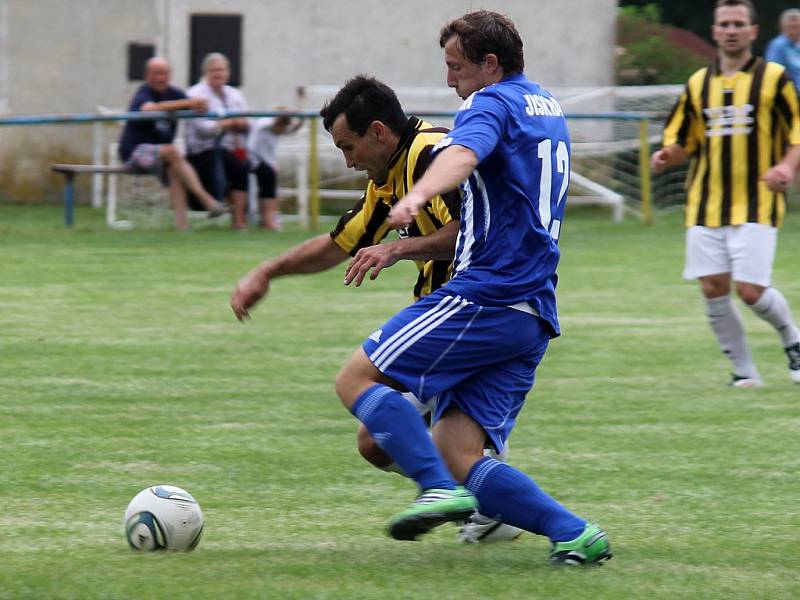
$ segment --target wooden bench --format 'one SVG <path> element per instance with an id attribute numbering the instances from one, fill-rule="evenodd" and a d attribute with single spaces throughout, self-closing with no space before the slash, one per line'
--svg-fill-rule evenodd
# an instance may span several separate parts
<path id="1" fill-rule="evenodd" d="M 132 174 L 133 172 L 123 165 L 78 164 L 54 164 L 51 168 L 52 171 L 62 174 L 65 178 L 65 184 L 63 197 L 64 207 L 64 218 L 66 227 L 72 227 L 74 220 L 74 181 L 75 175 L 84 173 L 95 174 Z"/>

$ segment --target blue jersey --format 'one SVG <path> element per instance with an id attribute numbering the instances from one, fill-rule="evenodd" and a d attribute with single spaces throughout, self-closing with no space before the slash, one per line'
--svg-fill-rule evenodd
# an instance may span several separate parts
<path id="1" fill-rule="evenodd" d="M 557 246 L 570 174 L 570 143 L 567 125 L 562 110 L 550 94 L 521 74 L 513 74 L 472 94 L 463 104 L 456 116 L 454 129 L 438 146 L 461 145 L 474 151 L 480 161 L 475 171 L 461 186 L 462 195 L 461 224 L 455 255 L 452 280 L 446 285 L 448 291 L 485 306 L 527 306 L 548 323 L 554 336 L 559 334 L 555 291 L 557 280 L 556 270 L 560 254 Z"/>

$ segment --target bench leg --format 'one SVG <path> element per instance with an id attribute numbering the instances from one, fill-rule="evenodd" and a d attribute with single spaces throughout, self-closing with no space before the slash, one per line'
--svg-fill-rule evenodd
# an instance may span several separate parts
<path id="1" fill-rule="evenodd" d="M 64 172 L 65 177 L 64 200 L 64 215 L 65 227 L 72 227 L 74 220 L 73 212 L 74 200 L 74 173 Z"/>

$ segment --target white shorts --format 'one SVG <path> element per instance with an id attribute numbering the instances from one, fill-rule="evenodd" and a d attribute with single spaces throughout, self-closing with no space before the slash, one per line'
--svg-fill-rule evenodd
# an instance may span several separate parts
<path id="1" fill-rule="evenodd" d="M 716 274 L 731 273 L 733 281 L 769 287 L 777 242 L 777 229 L 771 226 L 753 223 L 748 223 L 743 225 L 718 227 L 692 226 L 687 230 L 686 241 L 686 261 L 683 275 L 684 279 L 695 279 Z"/>

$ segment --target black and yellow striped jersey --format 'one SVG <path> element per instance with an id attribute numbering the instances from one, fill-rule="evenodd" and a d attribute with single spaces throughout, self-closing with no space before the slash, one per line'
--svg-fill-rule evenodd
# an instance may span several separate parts
<path id="1" fill-rule="evenodd" d="M 780 226 L 785 212 L 785 194 L 770 191 L 762 178 L 766 171 L 780 161 L 789 145 L 800 144 L 800 117 L 797 94 L 791 80 L 781 65 L 754 56 L 739 72 L 728 78 L 720 73 L 718 64 L 699 70 L 692 75 L 667 120 L 663 136 L 664 147 L 676 143 L 682 146 L 692 158 L 687 184 L 686 224 L 713 227 L 742 224 L 749 222 Z"/>
<path id="2" fill-rule="evenodd" d="M 420 179 L 430 164 L 432 147 L 447 134 L 447 129 L 435 127 L 414 117 L 410 117 L 396 150 L 390 159 L 388 177 L 385 185 L 378 187 L 371 179 L 364 194 L 354 207 L 344 214 L 330 234 L 334 242 L 352 257 L 362 248 L 377 244 L 389 234 L 390 228 L 386 220 L 391 208 L 399 199 L 403 198 L 416 181 Z M 458 190 L 442 195 L 436 196 L 419 213 L 411 226 L 397 232 L 401 238 L 429 235 L 460 216 L 461 199 Z M 415 300 L 436 290 L 450 279 L 451 261 L 416 260 L 419 276 L 413 291 Z"/>

